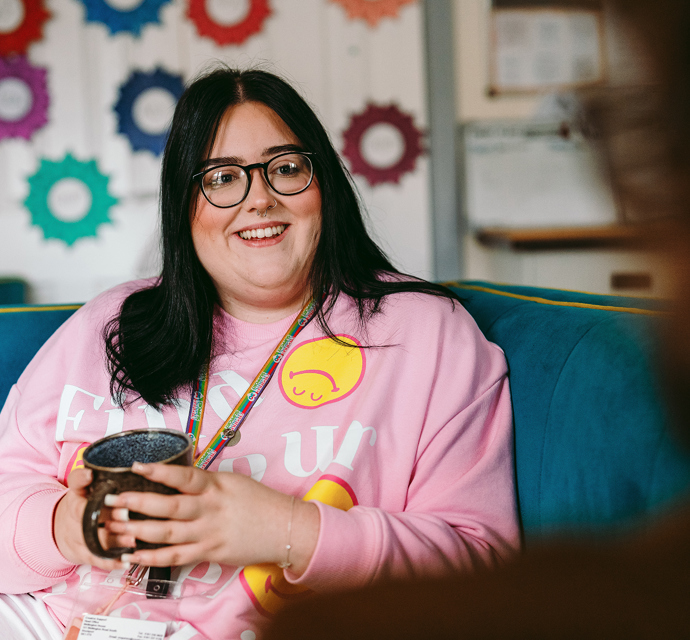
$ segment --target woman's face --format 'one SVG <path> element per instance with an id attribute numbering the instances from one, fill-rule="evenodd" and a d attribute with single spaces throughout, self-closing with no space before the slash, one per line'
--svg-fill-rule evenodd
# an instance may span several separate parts
<path id="1" fill-rule="evenodd" d="M 251 187 L 245 200 L 231 208 L 218 208 L 210 204 L 199 190 L 191 225 L 192 239 L 200 261 L 213 280 L 225 310 L 235 317 L 252 322 L 271 322 L 298 310 L 304 304 L 307 293 L 307 278 L 321 230 L 321 194 L 316 178 L 303 193 L 287 196 L 274 193 L 266 183 L 261 168 L 251 171 Z M 274 111 L 261 103 L 248 102 L 231 107 L 222 118 L 207 166 L 234 163 L 244 165 L 267 161 L 283 152 L 302 148 L 298 139 Z M 260 236 L 269 228 L 272 237 L 247 238 L 248 232 L 261 230 Z M 275 204 L 265 217 L 257 215 Z"/>

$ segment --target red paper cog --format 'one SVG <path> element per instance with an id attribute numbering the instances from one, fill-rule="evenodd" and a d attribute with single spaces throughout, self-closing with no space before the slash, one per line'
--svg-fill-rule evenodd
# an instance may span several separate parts
<path id="1" fill-rule="evenodd" d="M 352 173 L 364 176 L 372 186 L 383 183 L 398 183 L 403 174 L 413 171 L 418 157 L 423 154 L 425 150 L 422 143 L 423 133 L 415 126 L 411 116 L 403 112 L 394 104 L 386 106 L 378 106 L 370 103 L 362 113 L 352 116 L 348 128 L 343 134 L 345 145 L 342 153 L 350 162 Z M 377 166 L 368 161 L 362 151 L 362 144 L 365 135 L 370 128 L 379 124 L 387 124 L 393 126 L 400 134 L 404 142 L 404 149 L 398 160 L 391 165 Z"/>
<path id="2" fill-rule="evenodd" d="M 0 56 L 7 56 L 11 54 L 25 54 L 30 43 L 41 39 L 43 35 L 43 26 L 46 20 L 50 17 L 50 13 L 44 6 L 43 0 L 16 0 L 23 4 L 23 19 L 16 29 L 12 31 L 0 34 Z"/>
<path id="3" fill-rule="evenodd" d="M 195 25 L 199 35 L 211 38 L 219 45 L 242 44 L 248 37 L 261 31 L 264 21 L 272 12 L 267 0 L 251 0 L 251 5 L 246 16 L 242 21 L 235 24 L 227 25 L 219 24 L 209 15 L 206 4 L 207 0 L 189 0 L 188 17 Z"/>
<path id="4" fill-rule="evenodd" d="M 417 1 L 415 0 L 331 0 L 341 5 L 346 9 L 349 18 L 354 19 L 361 18 L 365 20 L 373 27 L 384 17 L 396 17 L 401 6 Z"/>

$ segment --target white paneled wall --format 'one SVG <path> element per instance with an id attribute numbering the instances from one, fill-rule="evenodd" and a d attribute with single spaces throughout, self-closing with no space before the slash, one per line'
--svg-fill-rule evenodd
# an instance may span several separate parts
<path id="1" fill-rule="evenodd" d="M 350 20 L 341 6 L 329 0 L 270 0 L 273 13 L 265 22 L 263 31 L 238 46 L 220 46 L 198 34 L 186 15 L 186 2 L 175 0 L 161 9 L 161 23 L 144 26 L 139 38 L 123 32 L 112 36 L 105 25 L 85 22 L 85 8 L 79 0 L 46 0 L 53 17 L 44 26 L 44 39 L 29 46 L 29 62 L 48 69 L 49 123 L 34 134 L 31 140 L 13 139 L 0 140 L 0 277 L 15 275 L 28 280 L 33 302 L 69 302 L 86 300 L 114 284 L 137 277 L 155 275 L 158 264 L 157 198 L 160 160 L 147 151 L 132 152 L 128 139 L 117 133 L 117 118 L 113 109 L 120 87 L 135 70 L 150 72 L 159 66 L 188 80 L 216 59 L 240 67 L 259 65 L 289 78 L 315 108 L 339 150 L 350 116 L 363 110 L 369 101 L 380 104 L 397 103 L 423 131 L 427 126 L 423 15 L 420 3 L 405 5 L 396 19 L 386 18 L 373 28 L 360 20 Z M 100 227 L 97 237 L 80 239 L 71 247 L 56 239 L 44 240 L 41 228 L 32 225 L 23 201 L 29 193 L 27 179 L 36 172 L 42 158 L 59 161 L 69 152 L 81 161 L 96 159 L 101 172 L 110 177 L 109 191 L 120 202 L 109 210 L 112 223 Z M 404 175 L 399 184 L 371 187 L 361 178 L 355 178 L 369 213 L 372 232 L 399 268 L 430 279 L 432 259 L 427 158 L 419 159 L 414 173 Z"/>

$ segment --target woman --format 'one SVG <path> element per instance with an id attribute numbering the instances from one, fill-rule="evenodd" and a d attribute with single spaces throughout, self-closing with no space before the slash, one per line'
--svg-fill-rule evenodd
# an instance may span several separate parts
<path id="1" fill-rule="evenodd" d="M 44 346 L 10 394 L 2 416 L 3 519 L 0 534 L 5 549 L 0 587 L 6 593 L 34 592 L 63 626 L 68 623 L 80 583 L 101 584 L 109 572 L 118 577 L 130 565 L 175 566 L 172 575 L 182 592 L 174 618 L 182 638 L 253 638 L 262 619 L 296 596 L 368 583 L 381 578 L 437 575 L 501 563 L 518 548 L 512 460 L 511 413 L 503 352 L 485 340 L 469 316 L 442 287 L 400 275 L 367 235 L 351 183 L 315 114 L 288 84 L 267 72 L 220 69 L 199 78 L 188 88 L 177 106 L 163 162 L 161 203 L 164 264 L 161 278 L 119 286 L 84 306 Z M 86 549 L 80 528 L 90 473 L 79 466 L 79 454 L 87 444 L 111 432 L 153 426 L 183 429 L 200 379 L 209 382 L 198 441 L 202 452 L 310 299 L 316 316 L 278 358 L 274 377 L 227 446 L 202 469 L 140 464 L 138 472 L 181 491 L 177 496 L 125 493 L 108 499 L 113 511 L 107 526 L 113 544 L 132 547 L 136 538 L 169 546 L 124 555 L 119 561 L 97 558 Z M 155 600 L 141 600 L 135 617 L 165 618 Z M 129 509 L 158 519 L 130 522 Z"/>

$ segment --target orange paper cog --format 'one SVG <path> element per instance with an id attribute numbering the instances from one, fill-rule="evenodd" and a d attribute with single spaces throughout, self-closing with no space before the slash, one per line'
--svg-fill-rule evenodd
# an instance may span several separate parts
<path id="1" fill-rule="evenodd" d="M 346 10 L 349 18 L 354 19 L 360 18 L 366 20 L 372 28 L 384 17 L 397 17 L 399 10 L 402 6 L 417 1 L 415 0 L 332 0 L 343 6 Z"/>

